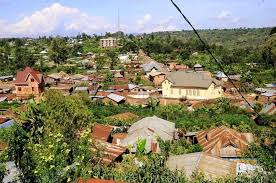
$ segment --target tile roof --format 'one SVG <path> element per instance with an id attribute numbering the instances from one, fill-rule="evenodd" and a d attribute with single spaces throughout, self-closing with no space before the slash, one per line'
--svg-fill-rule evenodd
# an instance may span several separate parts
<path id="1" fill-rule="evenodd" d="M 93 139 L 101 140 L 103 141 L 107 141 L 110 136 L 113 129 L 113 127 L 100 124 L 95 124 L 92 129 L 92 133 L 91 135 Z"/>
<path id="2" fill-rule="evenodd" d="M 213 83 L 216 85 L 220 85 L 220 82 L 217 80 L 206 74 L 197 72 L 192 72 L 180 71 L 176 71 L 178 72 L 173 72 L 165 78 L 171 82 L 172 82 L 172 87 L 188 87 L 205 88 L 209 88 L 209 86 Z"/>
<path id="3" fill-rule="evenodd" d="M 16 77 L 15 84 L 27 84 L 26 81 L 29 75 L 33 76 L 33 78 L 34 78 L 36 82 L 41 83 L 43 79 L 43 75 L 38 71 L 36 71 L 29 67 L 26 67 L 25 70 L 21 71 L 18 71 Z"/>
<path id="4" fill-rule="evenodd" d="M 193 172 L 199 171 L 200 172 L 204 174 L 206 178 L 210 179 L 214 179 L 227 176 L 236 176 L 236 171 L 237 163 L 233 161 L 230 161 L 226 160 L 216 157 L 214 157 L 209 154 L 201 152 L 197 153 L 194 153 L 181 155 L 173 156 L 169 157 L 166 164 L 167 164 L 168 168 L 173 171 L 177 170 L 184 171 L 184 172 L 188 177 L 192 176 Z"/>
<path id="5" fill-rule="evenodd" d="M 232 129 L 228 128 L 224 126 L 219 127 L 202 131 L 198 133 L 197 133 L 196 137 L 198 141 L 199 144 L 203 147 L 203 151 L 212 155 L 220 157 L 239 157 L 241 156 L 241 152 L 245 150 L 247 147 L 249 143 L 253 141 L 253 135 L 250 133 L 240 133 Z"/>

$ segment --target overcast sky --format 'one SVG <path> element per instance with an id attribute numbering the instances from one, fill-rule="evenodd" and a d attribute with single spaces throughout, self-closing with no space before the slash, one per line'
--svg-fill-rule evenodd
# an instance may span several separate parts
<path id="1" fill-rule="evenodd" d="M 90 34 L 97 33 L 114 32 L 118 30 L 118 9 L 120 9 L 120 23 L 121 31 L 129 33 L 136 33 L 180 30 L 190 28 L 183 21 L 169 0 L 58 0 L 0 0 L 0 37 L 18 37 L 27 36 L 31 37 L 55 35 L 72 35 L 83 32 Z M 218 28 L 260 27 L 270 27 L 276 25 L 276 0 L 175 0 L 186 15 L 196 27 L 201 29 Z"/>

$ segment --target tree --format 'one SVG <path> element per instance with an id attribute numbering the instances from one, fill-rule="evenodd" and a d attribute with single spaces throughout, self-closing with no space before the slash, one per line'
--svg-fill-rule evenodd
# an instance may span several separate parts
<path id="1" fill-rule="evenodd" d="M 264 45 L 263 57 L 266 62 L 267 65 L 270 66 L 275 67 L 276 65 L 276 35 L 274 34 L 270 36 L 266 41 Z"/>
<path id="2" fill-rule="evenodd" d="M 118 55 L 114 49 L 110 49 L 106 50 L 106 53 L 110 60 L 110 69 L 114 69 L 114 68 L 118 63 Z"/>
<path id="3" fill-rule="evenodd" d="M 59 65 L 60 64 L 64 64 L 68 57 L 68 48 L 64 39 L 60 38 L 54 38 L 51 42 L 49 49 L 49 55 L 50 59 L 54 61 L 55 63 Z"/>

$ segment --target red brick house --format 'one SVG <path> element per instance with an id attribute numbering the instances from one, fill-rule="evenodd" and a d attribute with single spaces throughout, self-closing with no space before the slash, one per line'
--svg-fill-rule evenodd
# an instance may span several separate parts
<path id="1" fill-rule="evenodd" d="M 31 96 L 29 95 L 39 96 L 44 90 L 44 79 L 43 74 L 38 71 L 36 71 L 29 67 L 26 67 L 25 70 L 17 72 L 16 79 L 15 83 L 16 95 L 22 97 Z"/>

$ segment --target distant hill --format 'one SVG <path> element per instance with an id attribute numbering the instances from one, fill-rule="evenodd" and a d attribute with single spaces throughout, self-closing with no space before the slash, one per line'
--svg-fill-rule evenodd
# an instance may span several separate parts
<path id="1" fill-rule="evenodd" d="M 256 47 L 263 43 L 265 40 L 269 35 L 272 28 L 242 28 L 238 29 L 224 29 L 202 30 L 198 30 L 199 34 L 211 45 L 211 44 L 222 45 L 228 47 L 228 48 L 247 47 L 247 46 L 252 47 Z M 184 31 L 166 32 L 159 32 L 148 34 L 144 37 L 147 37 L 153 35 L 159 37 L 161 38 L 159 39 L 164 39 L 169 36 L 169 37 L 173 38 L 174 37 L 178 39 L 185 40 L 195 39 L 197 37 L 196 36 L 193 31 L 189 31 L 185 30 Z"/>

